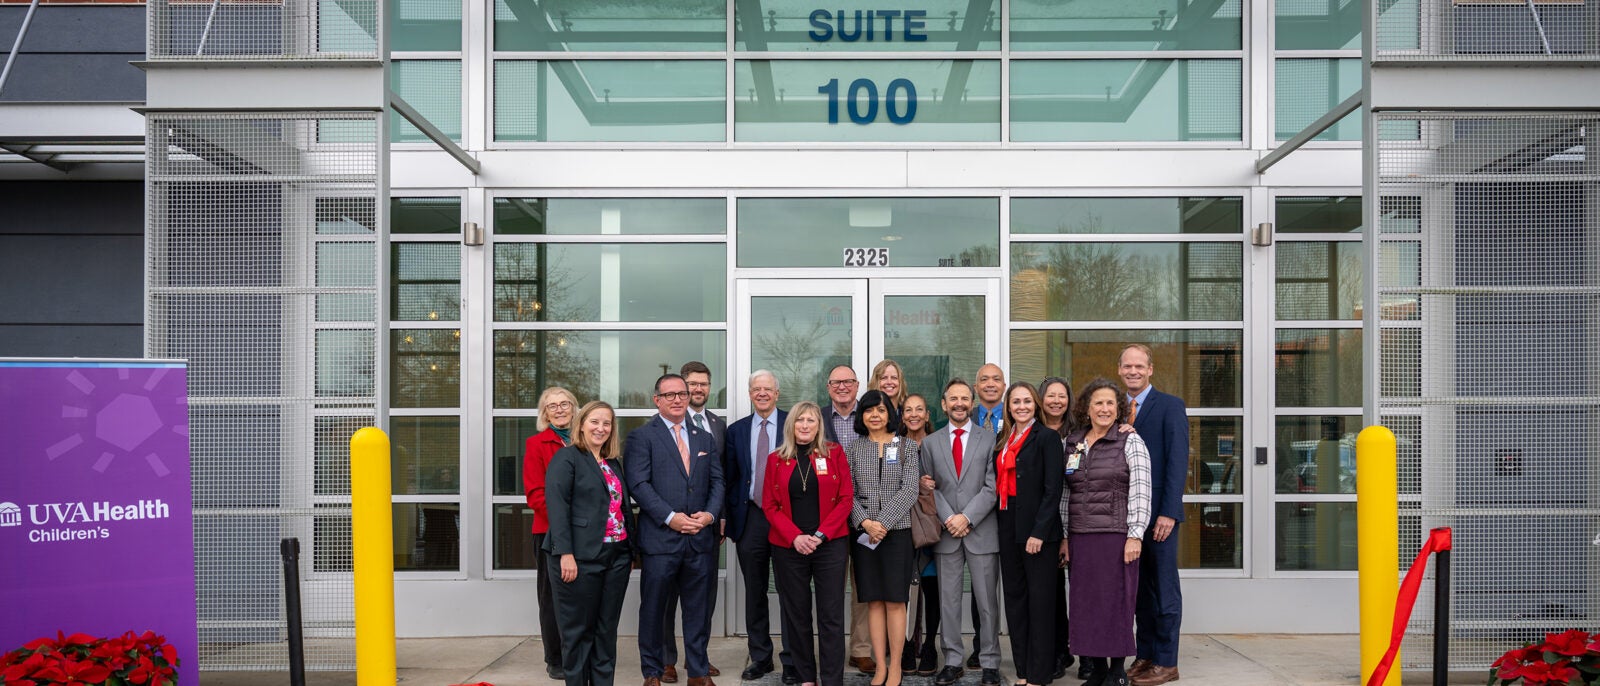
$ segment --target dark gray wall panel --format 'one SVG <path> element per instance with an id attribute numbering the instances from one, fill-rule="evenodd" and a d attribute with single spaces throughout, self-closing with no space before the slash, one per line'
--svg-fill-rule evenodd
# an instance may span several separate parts
<path id="1" fill-rule="evenodd" d="M 143 356 L 143 330 L 142 325 L 110 326 L 26 326 L 0 323 L 0 357 L 102 357 L 137 358 Z"/>
<path id="2" fill-rule="evenodd" d="M 144 73 L 128 62 L 144 59 L 144 6 L 65 5 L 41 7 L 36 13 L 0 101 L 27 102 L 94 102 L 143 101 L 145 97 Z M 0 6 L 0 36 L 14 37 L 26 12 L 26 6 Z"/>
<path id="3" fill-rule="evenodd" d="M 0 182 L 0 201 L 6 209 L 6 220 L 0 223 L 0 356 L 105 357 L 139 357 L 143 350 L 143 184 L 138 182 Z"/>
<path id="4" fill-rule="evenodd" d="M 4 221 L 0 221 L 0 234 L 35 234 L 54 235 L 77 234 L 114 234 L 143 236 L 144 187 L 142 182 L 86 182 L 8 181 L 0 183 L 0 206 L 5 208 Z"/>

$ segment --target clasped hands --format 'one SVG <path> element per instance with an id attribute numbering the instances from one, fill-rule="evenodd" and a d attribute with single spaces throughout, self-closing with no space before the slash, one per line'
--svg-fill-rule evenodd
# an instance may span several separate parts
<path id="1" fill-rule="evenodd" d="M 888 533 L 887 527 L 876 521 L 868 519 L 861 522 L 860 526 L 864 532 L 868 535 L 870 542 L 874 544 L 880 543 Z"/>
<path id="2" fill-rule="evenodd" d="M 700 512 L 690 515 L 681 512 L 676 514 L 669 523 L 669 527 L 675 531 L 687 535 L 697 534 L 703 529 L 711 525 L 716 519 L 708 512 Z"/>

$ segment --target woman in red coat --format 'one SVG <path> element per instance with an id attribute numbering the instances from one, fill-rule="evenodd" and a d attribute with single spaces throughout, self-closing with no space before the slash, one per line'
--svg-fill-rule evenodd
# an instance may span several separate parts
<path id="1" fill-rule="evenodd" d="M 845 577 L 849 546 L 849 517 L 853 501 L 853 482 L 843 448 L 824 439 L 821 408 L 810 402 L 799 402 L 789 411 L 780 448 L 768 456 L 762 506 L 771 526 L 769 532 L 783 626 L 783 636 L 803 685 L 842 686 L 845 645 L 844 633 Z M 816 609 L 816 626 L 820 636 L 820 649 L 813 646 L 813 601 Z"/>
<path id="2" fill-rule="evenodd" d="M 549 524 L 546 496 L 546 473 L 552 457 L 564 447 L 572 445 L 570 430 L 577 404 L 574 395 L 562 387 L 549 387 L 542 392 L 539 399 L 536 426 L 538 433 L 526 439 L 522 474 L 527 505 L 533 513 L 532 534 L 537 573 L 536 586 L 541 638 L 543 643 L 547 675 L 552 679 L 565 679 L 562 667 L 562 648 L 551 590 L 550 571 L 559 574 L 543 550 Z"/>

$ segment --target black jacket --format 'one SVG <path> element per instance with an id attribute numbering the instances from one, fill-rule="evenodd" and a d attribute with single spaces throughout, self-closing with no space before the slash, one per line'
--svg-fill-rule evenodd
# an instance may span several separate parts
<path id="1" fill-rule="evenodd" d="M 553 558 L 572 553 L 577 560 L 593 560 L 599 558 L 609 515 L 610 495 L 601 470 L 593 457 L 575 446 L 568 446 L 557 452 L 551 459 L 546 475 L 546 502 L 549 510 L 550 528 L 543 547 Z M 636 527 L 631 505 L 628 500 L 627 482 L 619 460 L 611 457 L 607 462 L 621 483 L 623 503 L 622 510 L 630 548 L 636 546 Z"/>

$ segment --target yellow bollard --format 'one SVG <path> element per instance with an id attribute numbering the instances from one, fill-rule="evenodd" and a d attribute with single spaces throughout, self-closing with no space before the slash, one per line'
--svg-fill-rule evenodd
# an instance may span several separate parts
<path id="1" fill-rule="evenodd" d="M 1360 640 L 1362 684 L 1366 683 L 1389 648 L 1399 585 L 1397 446 L 1394 434 L 1386 427 L 1375 425 L 1362 429 L 1357 441 L 1358 566 L 1359 574 Z M 1389 673 L 1382 686 L 1399 686 L 1401 671 L 1397 668 Z"/>
<path id="2" fill-rule="evenodd" d="M 351 438 L 352 539 L 354 574 L 357 686 L 394 686 L 397 681 L 394 595 L 393 514 L 391 495 L 390 444 L 387 435 L 377 427 L 366 427 L 357 431 Z"/>

